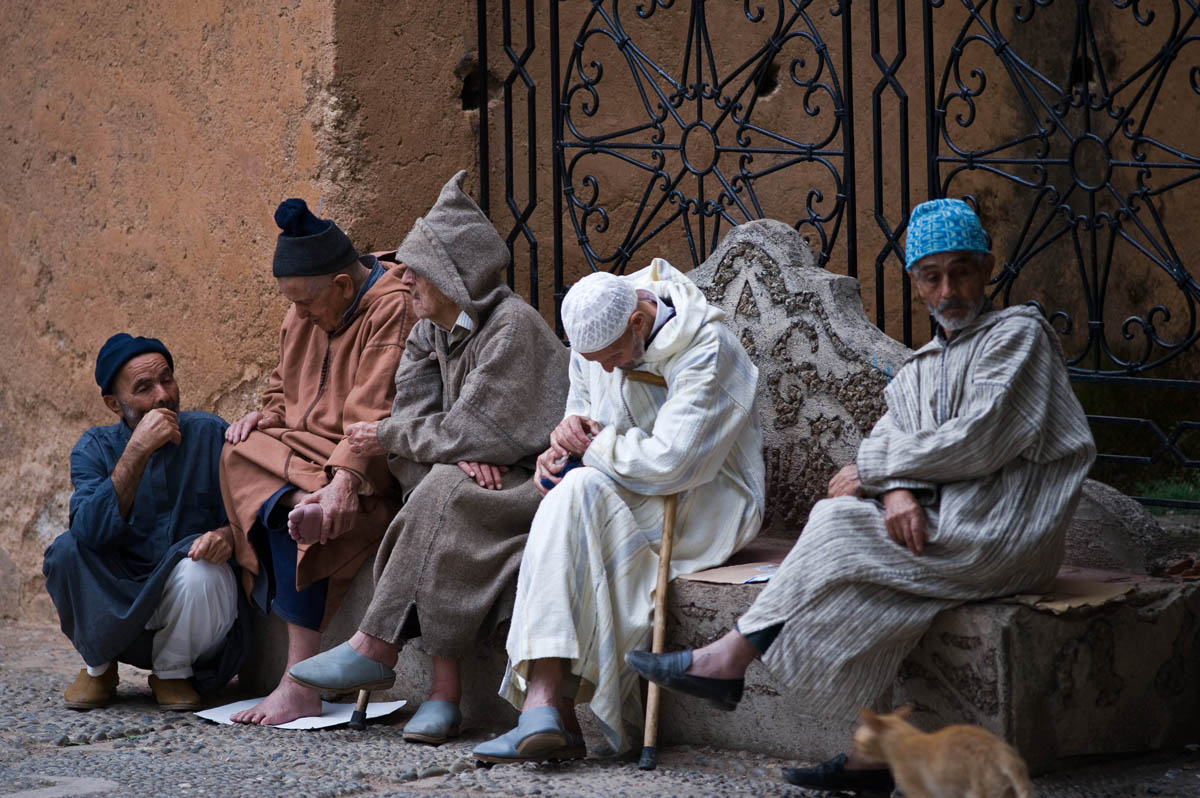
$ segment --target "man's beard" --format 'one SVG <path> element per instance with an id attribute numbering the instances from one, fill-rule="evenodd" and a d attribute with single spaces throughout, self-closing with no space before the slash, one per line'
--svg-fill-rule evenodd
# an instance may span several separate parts
<path id="1" fill-rule="evenodd" d="M 619 367 L 624 370 L 632 370 L 637 368 L 644 364 L 645 360 L 645 341 L 635 333 L 633 335 L 633 346 L 630 361 L 626 364 Z"/>
<path id="2" fill-rule="evenodd" d="M 974 322 L 982 312 L 983 305 L 982 300 L 973 304 L 960 300 L 949 300 L 936 307 L 929 307 L 929 311 L 933 318 L 947 333 L 960 331 Z M 953 310 L 966 310 L 965 315 L 954 318 L 946 316 L 946 312 Z"/>
<path id="3" fill-rule="evenodd" d="M 130 429 L 135 429 L 138 424 L 144 417 L 146 413 L 136 411 L 124 402 L 118 399 L 122 412 L 123 419 Z M 178 413 L 179 404 L 177 400 L 170 400 L 156 403 L 153 409 L 165 408 Z"/>

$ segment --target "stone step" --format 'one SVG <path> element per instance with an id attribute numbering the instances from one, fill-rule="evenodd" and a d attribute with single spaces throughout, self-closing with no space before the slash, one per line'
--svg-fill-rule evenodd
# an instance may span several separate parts
<path id="1" fill-rule="evenodd" d="M 973 602 L 941 613 L 906 662 L 884 703 L 914 705 L 913 723 L 930 731 L 954 723 L 974 723 L 1013 743 L 1035 773 L 1053 769 L 1068 757 L 1138 752 L 1198 742 L 1200 731 L 1200 584 L 1143 577 L 1132 592 L 1099 607 L 1070 609 L 1058 615 L 1008 601 Z M 748 671 L 745 697 L 735 712 L 722 712 L 701 701 L 667 693 L 664 697 L 659 737 L 666 743 L 717 745 L 808 761 L 822 760 L 845 750 L 854 719 L 813 717 L 783 690 L 758 662 Z M 729 629 L 762 589 L 761 585 L 718 585 L 676 579 L 669 600 L 668 649 L 699 646 Z"/>

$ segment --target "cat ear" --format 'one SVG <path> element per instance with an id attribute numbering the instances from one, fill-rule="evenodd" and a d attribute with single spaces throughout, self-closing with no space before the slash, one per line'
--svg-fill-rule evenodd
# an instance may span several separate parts
<path id="1" fill-rule="evenodd" d="M 895 710 L 894 715 L 901 719 L 907 719 L 911 714 L 914 707 L 910 704 L 905 704 Z"/>
<path id="2" fill-rule="evenodd" d="M 880 729 L 882 725 L 878 715 L 868 708 L 862 708 L 859 712 L 859 718 L 862 723 L 869 728 L 876 731 Z"/>

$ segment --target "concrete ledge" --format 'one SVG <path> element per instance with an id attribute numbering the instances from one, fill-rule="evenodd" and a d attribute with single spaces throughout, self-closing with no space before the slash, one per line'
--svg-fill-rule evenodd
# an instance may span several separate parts
<path id="1" fill-rule="evenodd" d="M 976 723 L 1015 745 L 1035 772 L 1050 770 L 1064 757 L 1144 751 L 1200 741 L 1200 584 L 1148 579 L 1123 598 L 1098 608 L 1074 609 L 1059 616 L 1013 603 L 990 602 L 973 603 L 942 613 L 905 664 L 889 695 L 881 697 L 881 703 L 914 703 L 914 723 L 929 730 L 953 723 Z M 746 695 L 736 712 L 723 713 L 699 701 L 665 694 L 659 735 L 665 743 L 705 744 L 743 749 L 800 760 L 822 760 L 845 749 L 853 718 L 815 718 L 776 685 L 764 668 L 755 663 L 747 675 Z M 732 626 L 762 588 L 758 585 L 725 586 L 678 580 L 671 586 L 668 649 L 704 644 Z"/>

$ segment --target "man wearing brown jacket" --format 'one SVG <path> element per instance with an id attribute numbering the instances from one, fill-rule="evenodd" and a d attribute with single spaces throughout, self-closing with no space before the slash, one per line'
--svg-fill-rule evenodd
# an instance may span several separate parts
<path id="1" fill-rule="evenodd" d="M 360 256 L 347 237 L 331 220 L 317 219 L 299 198 L 281 203 L 274 217 L 280 229 L 272 267 L 281 293 L 292 303 L 281 328 L 279 364 L 270 377 L 261 408 L 229 426 L 221 459 L 221 490 L 234 537 L 236 559 L 243 569 L 243 582 L 256 607 L 276 614 L 288 624 L 288 666 L 319 652 L 320 634 L 363 560 L 374 550 L 398 506 L 385 458 L 355 454 L 344 437 L 348 424 L 387 418 L 395 391 L 393 380 L 413 318 L 411 294 L 401 280 L 403 265 L 388 266 L 373 256 Z M 285 679 L 264 701 L 232 717 L 237 722 L 273 725 L 321 713 L 319 694 Z"/>

